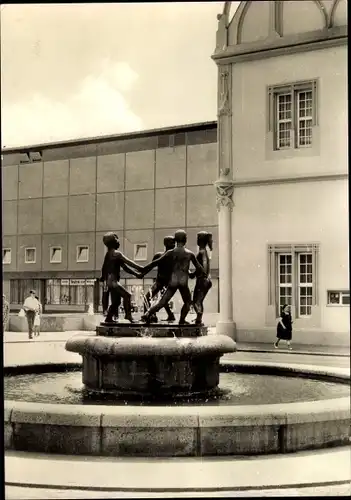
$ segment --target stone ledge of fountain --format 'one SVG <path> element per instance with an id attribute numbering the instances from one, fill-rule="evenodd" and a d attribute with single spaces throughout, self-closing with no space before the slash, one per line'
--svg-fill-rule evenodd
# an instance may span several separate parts
<path id="1" fill-rule="evenodd" d="M 209 354 L 214 356 L 221 355 L 225 352 L 236 352 L 236 343 L 227 336 L 213 335 L 207 336 L 187 337 L 157 338 L 149 336 L 137 337 L 112 337 L 84 335 L 79 335 L 74 336 L 66 342 L 66 350 L 83 355 L 92 355 L 100 357 L 109 357 L 113 358 L 143 356 L 202 356 Z"/>
<path id="2" fill-rule="evenodd" d="M 307 402 L 246 406 L 233 406 L 215 407 L 211 406 L 169 407 L 125 406 L 121 407 L 105 406 L 49 404 L 30 403 L 5 400 L 4 416 L 5 428 L 5 449 L 50 453 L 110 456 L 202 456 L 225 455 L 247 455 L 273 453 L 283 453 L 349 444 L 350 440 L 350 401 L 348 397 Z M 341 377 L 340 369 L 326 368 L 301 368 L 297 365 L 293 367 L 295 375 L 299 373 L 316 378 L 329 374 L 330 380 Z M 280 365 L 275 367 L 275 374 L 280 374 L 292 367 Z M 224 367 L 239 371 L 241 363 L 227 363 Z M 243 370 L 248 371 L 248 363 L 242 362 Z M 344 382 L 350 379 L 343 370 Z M 251 369 L 257 373 L 257 366 Z"/>

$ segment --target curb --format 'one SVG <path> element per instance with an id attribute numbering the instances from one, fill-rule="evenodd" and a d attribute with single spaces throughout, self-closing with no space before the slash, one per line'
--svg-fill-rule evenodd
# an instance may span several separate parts
<path id="1" fill-rule="evenodd" d="M 333 481 L 300 483 L 294 484 L 294 483 L 278 485 L 250 486 L 251 485 L 243 486 L 224 487 L 218 486 L 214 487 L 194 488 L 156 488 L 151 491 L 145 488 L 123 488 L 117 489 L 112 487 L 94 486 L 89 487 L 72 485 L 56 485 L 32 483 L 10 482 L 5 482 L 5 486 L 26 488 L 31 489 L 42 489 L 64 491 L 72 491 L 117 493 L 121 492 L 126 493 L 181 493 L 197 493 L 233 492 L 276 490 L 277 491 L 291 489 L 295 489 L 337 486 L 346 485 L 350 485 L 350 480 L 337 480 Z"/>
<path id="2" fill-rule="evenodd" d="M 245 347 L 241 347 L 237 345 L 237 351 L 240 352 L 268 353 L 284 354 L 289 355 L 293 354 L 294 355 L 304 355 L 315 356 L 338 357 L 350 357 L 350 354 L 330 352 L 306 351 L 301 351 L 295 350 L 289 351 L 287 350 L 265 349 Z"/>
<path id="3" fill-rule="evenodd" d="M 284 491 L 311 488 L 346 486 L 350 485 L 349 454 L 345 448 L 337 448 L 332 450 L 320 450 L 312 452 L 302 452 L 279 457 L 283 477 L 276 478 L 277 455 L 261 457 L 230 457 L 198 460 L 188 459 L 174 459 L 167 461 L 154 458 L 143 461 L 119 460 L 108 456 L 102 460 L 96 457 L 67 457 L 51 456 L 28 453 L 5 452 L 6 473 L 5 484 L 8 488 L 17 487 L 33 491 L 46 489 L 52 492 L 82 492 L 100 494 L 107 493 L 147 494 L 153 496 L 168 493 L 181 498 L 182 495 L 199 494 L 204 497 L 209 493 L 222 495 L 226 492 L 243 492 Z M 298 467 L 293 478 L 287 472 L 296 464 L 296 459 L 303 467 Z M 47 473 L 44 479 L 39 467 L 46 458 Z M 330 460 L 339 465 L 334 468 L 330 468 Z M 64 498 L 62 494 L 56 498 Z"/>

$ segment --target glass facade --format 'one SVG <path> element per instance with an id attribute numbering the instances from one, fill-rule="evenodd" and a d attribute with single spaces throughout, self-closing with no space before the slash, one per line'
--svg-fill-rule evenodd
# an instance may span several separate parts
<path id="1" fill-rule="evenodd" d="M 48 279 L 45 283 L 45 288 L 46 292 L 45 297 L 45 304 L 50 305 L 60 305 L 81 306 L 85 306 L 94 303 L 94 279 Z"/>
<path id="2" fill-rule="evenodd" d="M 31 290 L 35 290 L 37 293 L 41 302 L 43 302 L 41 283 L 43 281 L 39 279 L 16 279 L 10 281 L 10 303 L 16 305 L 22 305 Z"/>
<path id="3" fill-rule="evenodd" d="M 46 312 L 81 312 L 93 303 L 96 309 L 101 302 L 102 286 L 94 283 L 102 264 L 105 252 L 102 242 L 103 233 L 111 230 L 119 233 L 123 251 L 129 258 L 144 264 L 163 248 L 163 237 L 182 226 L 188 232 L 190 248 L 196 252 L 196 231 L 209 230 L 217 237 L 217 216 L 213 186 L 217 173 L 216 153 L 217 123 L 210 123 L 155 131 L 148 134 L 125 136 L 106 141 L 102 139 L 66 145 L 46 145 L 41 151 L 39 162 L 28 157 L 25 164 L 18 157 L 17 151 L 4 153 L 4 191 L 7 195 L 4 207 L 5 219 L 3 245 L 4 280 L 13 310 L 18 310 L 32 287 L 36 289 Z M 144 295 L 153 282 L 151 277 L 144 280 L 126 279 L 122 281 L 130 292 L 136 309 L 143 309 Z M 190 197 L 204 215 L 204 221 L 193 221 L 184 208 L 189 205 Z M 187 169 L 192 172 L 191 188 L 201 183 L 201 190 L 189 192 L 186 202 Z M 174 171 L 179 173 L 175 185 L 171 187 L 167 180 Z M 202 191 L 208 187 L 212 190 L 211 201 Z M 201 168 L 206 168 L 206 179 L 196 173 Z M 212 268 L 218 268 L 218 256 L 215 249 L 216 261 Z M 188 147 L 189 161 L 186 153 Z"/>

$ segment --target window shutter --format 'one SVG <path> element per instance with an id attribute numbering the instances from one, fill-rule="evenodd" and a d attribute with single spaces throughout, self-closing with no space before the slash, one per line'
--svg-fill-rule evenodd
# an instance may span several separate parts
<path id="1" fill-rule="evenodd" d="M 299 270 L 298 268 L 299 264 L 298 255 L 297 257 L 296 249 L 293 245 L 291 248 L 292 262 L 292 308 L 291 308 L 295 317 L 299 316 L 298 315 L 298 311 L 299 299 L 298 294 L 299 292 L 297 284 L 298 284 Z"/>
<path id="2" fill-rule="evenodd" d="M 275 123 L 274 117 L 274 113 L 275 101 L 274 96 L 273 87 L 268 87 L 268 104 L 267 102 L 268 112 L 267 114 L 268 118 L 268 122 L 267 124 L 268 132 L 272 132 L 274 127 L 274 121 Z"/>
<path id="3" fill-rule="evenodd" d="M 313 82 L 312 83 L 312 125 L 315 126 L 318 124 L 317 121 L 317 81 L 315 81 Z"/>
<path id="4" fill-rule="evenodd" d="M 312 272 L 313 280 L 312 278 L 313 284 L 313 297 L 312 302 L 314 306 L 318 304 L 319 299 L 318 294 L 318 247 L 317 245 L 313 245 L 312 250 Z"/>
<path id="5" fill-rule="evenodd" d="M 276 252 L 275 255 L 275 262 L 274 271 L 275 291 L 275 299 L 276 313 L 276 317 L 280 317 L 279 298 L 279 278 L 278 280 L 279 274 L 279 256 Z"/>
<path id="6" fill-rule="evenodd" d="M 274 296 L 275 290 L 276 276 L 275 257 L 274 248 L 271 246 L 269 246 L 268 261 L 268 305 L 272 305 L 275 303 Z"/>

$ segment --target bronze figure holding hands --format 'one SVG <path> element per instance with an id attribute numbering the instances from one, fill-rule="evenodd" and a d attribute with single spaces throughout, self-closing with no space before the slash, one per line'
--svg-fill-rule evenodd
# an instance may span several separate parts
<path id="1" fill-rule="evenodd" d="M 149 307 L 144 306 L 144 314 L 147 310 L 151 306 L 150 299 L 153 298 L 168 285 L 171 275 L 171 270 L 166 259 L 158 264 L 158 270 L 156 279 L 151 289 L 145 296 L 145 300 L 148 306 Z M 166 236 L 164 239 L 165 252 L 159 252 L 155 254 L 152 260 L 154 261 L 162 256 L 166 252 L 175 248 L 175 240 L 174 236 Z M 175 321 L 175 317 L 168 303 L 164 307 L 168 316 L 166 320 L 170 322 Z M 151 322 L 157 322 L 157 318 L 155 314 L 150 319 Z"/>
<path id="2" fill-rule="evenodd" d="M 199 274 L 196 270 L 190 274 L 190 278 L 194 278 L 196 275 L 196 282 L 193 295 L 193 305 L 197 316 L 194 324 L 201 326 L 203 325 L 202 320 L 204 310 L 203 305 L 204 300 L 212 285 L 210 277 L 210 259 L 207 250 L 207 245 L 211 252 L 212 251 L 213 243 L 213 238 L 211 233 L 204 231 L 202 231 L 197 234 L 197 244 L 199 248 L 199 251 L 196 257 L 198 261 L 202 266 L 205 272 L 205 275 L 201 273 Z"/>
<path id="3" fill-rule="evenodd" d="M 190 309 L 191 303 L 191 293 L 188 284 L 190 262 L 194 265 L 198 274 L 205 274 L 204 270 L 197 260 L 194 253 L 185 247 L 187 240 L 187 236 L 185 230 L 178 230 L 175 234 L 176 247 L 172 250 L 165 252 L 160 258 L 153 261 L 144 267 L 141 275 L 146 275 L 151 269 L 161 264 L 168 268 L 170 277 L 166 291 L 159 301 L 154 305 L 142 316 L 141 320 L 147 323 L 151 322 L 150 318 L 168 303 L 178 289 L 184 303 L 181 312 L 179 324 L 190 324 L 186 321 L 186 317 Z"/>
<path id="4" fill-rule="evenodd" d="M 105 322 L 108 323 L 114 323 L 113 319 L 118 313 L 118 309 L 121 298 L 123 299 L 125 314 L 125 318 L 131 322 L 134 322 L 131 313 L 131 295 L 120 283 L 120 271 L 121 267 L 127 272 L 141 279 L 142 275 L 134 270 L 143 271 L 143 267 L 128 259 L 123 253 L 119 251 L 120 244 L 117 235 L 112 232 L 107 232 L 103 238 L 103 242 L 107 248 L 107 252 L 104 261 L 100 280 L 106 283 L 111 299 L 111 305 L 108 310 Z"/>

